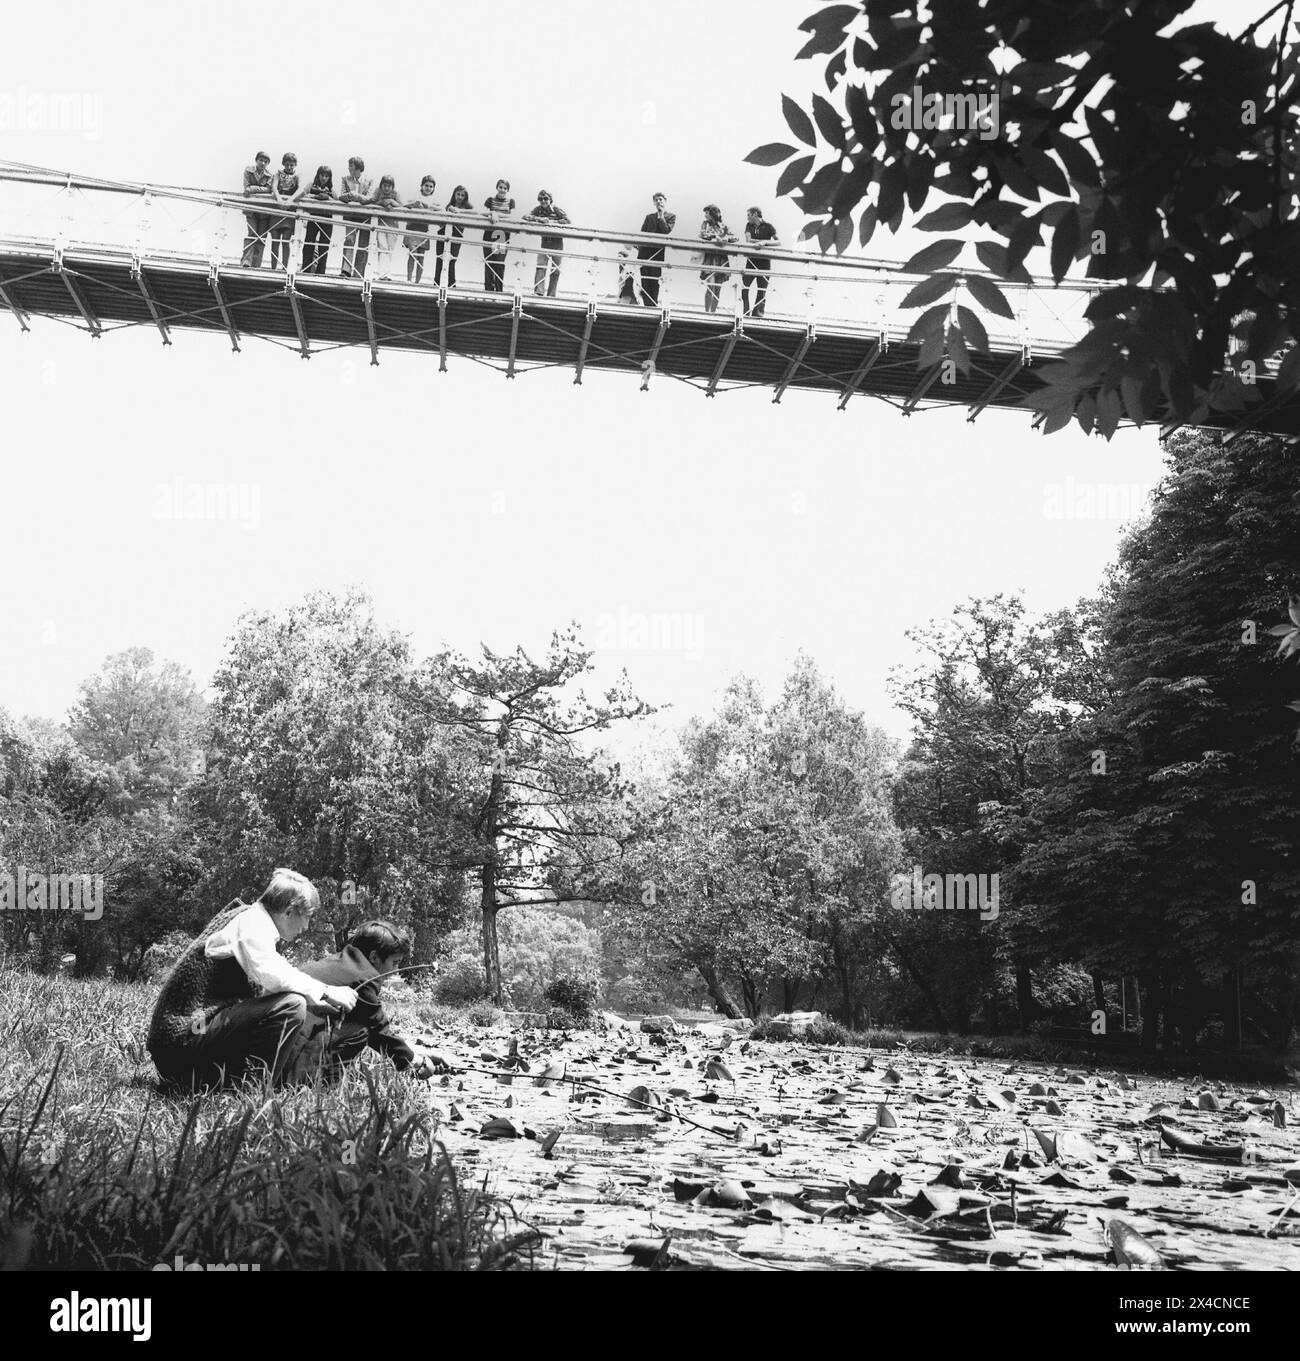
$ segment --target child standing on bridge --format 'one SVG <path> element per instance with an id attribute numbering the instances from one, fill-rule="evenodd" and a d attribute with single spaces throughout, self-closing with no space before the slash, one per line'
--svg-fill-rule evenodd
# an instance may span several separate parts
<path id="1" fill-rule="evenodd" d="M 376 268 L 374 277 L 379 280 L 391 280 L 393 276 L 394 258 L 401 236 L 399 225 L 390 218 L 384 217 L 375 233 L 376 245 Z M 383 175 L 372 202 L 375 206 L 389 213 L 402 206 L 396 190 L 394 176 Z"/>
<path id="2" fill-rule="evenodd" d="M 562 238 L 554 236 L 543 236 L 541 239 L 535 274 L 535 294 L 554 297 L 557 290 L 564 242 Z M 554 203 L 551 195 L 542 189 L 538 195 L 538 205 L 525 216 L 525 221 L 546 221 L 568 225 L 570 220 L 565 212 Z"/>
<path id="3" fill-rule="evenodd" d="M 485 209 L 492 223 L 483 233 L 485 265 L 485 291 L 503 292 L 507 254 L 506 245 L 510 236 L 509 232 L 495 225 L 497 216 L 511 214 L 515 209 L 515 200 L 509 196 L 510 185 L 508 180 L 497 180 L 496 193 L 485 202 Z"/>
<path id="4" fill-rule="evenodd" d="M 262 211 L 245 213 L 248 228 L 241 259 L 242 267 L 261 268 L 265 244 L 270 227 L 270 215 Z M 256 153 L 254 165 L 246 168 L 243 173 L 243 191 L 245 199 L 256 200 L 265 206 L 272 196 L 269 155 L 262 150 Z"/>
<path id="5" fill-rule="evenodd" d="M 711 250 L 703 254 L 700 278 L 706 283 L 705 298 L 705 311 L 711 313 L 716 312 L 719 306 L 721 286 L 729 277 L 729 272 L 725 267 L 729 262 L 729 256 L 725 251 Z M 700 238 L 715 245 L 734 243 L 737 239 L 723 221 L 720 208 L 716 205 L 711 204 L 704 207 L 705 217 L 701 225 Z"/>
<path id="6" fill-rule="evenodd" d="M 291 265 L 292 240 L 296 219 L 292 216 L 279 215 L 272 218 L 270 224 L 272 268 L 288 271 Z M 272 196 L 279 205 L 294 206 L 302 191 L 297 170 L 297 157 L 292 153 L 286 153 L 282 159 L 282 169 L 272 180 Z"/>
<path id="7" fill-rule="evenodd" d="M 463 226 L 448 223 L 439 228 L 434 277 L 435 286 L 440 286 L 442 282 L 445 244 L 447 253 L 448 273 L 447 288 L 455 288 L 457 261 L 464 232 Z M 471 213 L 472 208 L 467 187 L 458 184 L 453 190 L 446 207 L 447 213 Z"/>
<path id="8" fill-rule="evenodd" d="M 347 278 L 359 278 L 365 275 L 369 247 L 370 231 L 358 225 L 345 226 L 341 276 Z M 341 202 L 359 207 L 370 202 L 372 181 L 364 177 L 365 162 L 359 157 L 352 157 L 348 163 L 348 174 L 342 179 Z"/>
<path id="9" fill-rule="evenodd" d="M 407 276 L 408 282 L 420 284 L 431 239 L 431 224 L 423 221 L 411 221 L 406 223 L 404 242 L 408 251 Z M 419 197 L 408 203 L 407 207 L 429 212 L 439 211 L 440 205 L 432 199 L 437 185 L 433 176 L 427 175 L 421 180 Z"/>
<path id="10" fill-rule="evenodd" d="M 303 273 L 325 274 L 332 232 L 332 221 L 330 215 L 318 212 L 309 214 L 305 231 L 303 262 Z M 330 202 L 333 198 L 333 176 L 330 166 L 321 165 L 304 196 L 309 202 L 321 204 Z"/>

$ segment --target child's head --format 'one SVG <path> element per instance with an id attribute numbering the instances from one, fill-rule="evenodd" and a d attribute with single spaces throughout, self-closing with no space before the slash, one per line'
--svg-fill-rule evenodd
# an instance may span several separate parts
<path id="1" fill-rule="evenodd" d="M 391 923 L 381 920 L 370 920 L 358 927 L 347 943 L 366 957 L 379 973 L 386 973 L 401 966 L 410 955 L 412 944 L 407 934 Z"/>
<path id="2" fill-rule="evenodd" d="M 318 891 L 304 875 L 287 868 L 277 868 L 259 900 L 271 916 L 283 938 L 292 941 L 306 932 L 320 904 Z"/>

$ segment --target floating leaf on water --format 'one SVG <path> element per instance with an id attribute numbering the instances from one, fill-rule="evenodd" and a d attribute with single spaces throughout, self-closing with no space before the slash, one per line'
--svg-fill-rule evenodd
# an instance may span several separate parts
<path id="1" fill-rule="evenodd" d="M 666 1255 L 668 1247 L 672 1240 L 670 1235 L 662 1240 L 655 1239 L 651 1240 L 639 1239 L 631 1240 L 624 1244 L 623 1252 L 632 1256 L 634 1266 L 645 1267 L 652 1267 L 660 1257 L 661 1252 Z"/>
<path id="2" fill-rule="evenodd" d="M 1224 1145 L 1201 1143 L 1178 1133 L 1163 1124 L 1160 1131 L 1162 1140 L 1179 1153 L 1187 1156 L 1241 1163 L 1253 1160 L 1243 1145 Z"/>
<path id="3" fill-rule="evenodd" d="M 891 1065 L 886 1071 L 881 1079 L 882 1085 L 895 1086 L 901 1085 L 902 1077 Z"/>
<path id="4" fill-rule="evenodd" d="M 718 1060 L 710 1060 L 705 1069 L 705 1079 L 712 1081 L 726 1081 L 735 1084 L 735 1078 L 725 1064 Z"/>
<path id="5" fill-rule="evenodd" d="M 1058 1170 L 1043 1178 L 1038 1184 L 1042 1185 L 1075 1190 L 1082 1190 L 1086 1188 L 1080 1183 L 1071 1179 L 1064 1173 Z"/>
<path id="6" fill-rule="evenodd" d="M 1047 1087 L 1040 1082 L 1035 1082 L 1029 1088 L 1027 1093 L 1031 1096 L 1046 1096 L 1048 1091 Z"/>
<path id="7" fill-rule="evenodd" d="M 1216 1111 L 1220 1109 L 1220 1104 L 1217 1098 L 1214 1094 L 1207 1092 L 1203 1092 L 1198 1095 L 1197 1104 L 1198 1109 L 1208 1111 Z"/>
<path id="8" fill-rule="evenodd" d="M 714 1184 L 713 1193 L 716 1203 L 726 1208 L 752 1208 L 753 1203 L 745 1189 L 739 1181 L 734 1179 L 727 1179 Z"/>
<path id="9" fill-rule="evenodd" d="M 545 1087 L 555 1083 L 564 1076 L 565 1065 L 558 1061 L 550 1061 L 544 1067 L 533 1079 L 532 1086 L 537 1087 Z"/>
<path id="10" fill-rule="evenodd" d="M 860 1184 L 850 1180 L 850 1186 L 857 1195 L 872 1198 L 888 1197 L 895 1194 L 902 1183 L 902 1178 L 898 1173 L 881 1169 L 874 1173 L 867 1183 Z"/>
<path id="11" fill-rule="evenodd" d="M 1057 1101 L 1053 1099 L 1049 1099 L 1046 1103 L 1045 1109 L 1046 1113 L 1055 1116 L 1064 1116 L 1064 1111 Z"/>
<path id="12" fill-rule="evenodd" d="M 674 1177 L 672 1185 L 675 1200 L 679 1202 L 695 1201 L 704 1192 L 710 1190 L 710 1184 L 706 1182 L 696 1182 Z"/>
<path id="13" fill-rule="evenodd" d="M 480 1128 L 479 1137 L 487 1139 L 512 1138 L 521 1137 L 521 1132 L 511 1119 L 504 1117 L 495 1117 L 490 1119 Z"/>
<path id="14" fill-rule="evenodd" d="M 883 1103 L 877 1104 L 876 1121 L 877 1126 L 882 1129 L 898 1128 L 898 1122 L 889 1107 Z"/>
<path id="15" fill-rule="evenodd" d="M 1164 1261 L 1157 1249 L 1125 1220 L 1115 1217 L 1108 1222 L 1108 1234 L 1117 1265 L 1149 1269 L 1164 1269 Z"/>
<path id="16" fill-rule="evenodd" d="M 960 1208 L 961 1198 L 957 1191 L 942 1185 L 927 1185 L 921 1189 L 913 1200 L 903 1207 L 905 1213 L 925 1218 L 938 1214 L 952 1214 Z"/>
<path id="17" fill-rule="evenodd" d="M 552 1152 L 560 1136 L 560 1130 L 557 1129 L 552 1131 L 541 1141 L 540 1150 L 543 1156 L 549 1159 L 553 1156 Z"/>

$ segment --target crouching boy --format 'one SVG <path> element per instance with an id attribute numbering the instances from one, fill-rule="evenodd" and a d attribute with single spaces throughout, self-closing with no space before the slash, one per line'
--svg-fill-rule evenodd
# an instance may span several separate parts
<path id="1" fill-rule="evenodd" d="M 326 1076 L 338 1076 L 343 1064 L 355 1059 L 367 1046 L 387 1055 L 399 1071 L 409 1071 L 421 1080 L 450 1068 L 447 1059 L 438 1052 L 425 1050 L 399 1034 L 385 1014 L 380 997 L 380 977 L 399 969 L 410 955 L 411 943 L 407 935 L 386 921 L 371 920 L 358 927 L 343 950 L 303 966 L 303 972 L 324 984 L 355 990 L 358 1002 L 346 1015 L 326 1014 L 313 1017 L 309 1025 L 309 1037 L 298 1063 L 309 1072 L 319 1066 Z"/>
<path id="2" fill-rule="evenodd" d="M 277 952 L 278 943 L 295 940 L 307 930 L 320 902 L 317 890 L 302 874 L 280 867 L 259 899 L 250 905 L 238 900 L 222 910 L 190 945 L 165 980 L 152 1016 L 147 1045 L 163 1081 L 189 1087 L 210 1085 L 267 1069 L 275 1083 L 294 1079 L 301 1074 L 304 1051 L 315 1030 L 318 1013 L 347 1014 L 357 1005 L 357 994 L 351 987 L 327 983 L 294 967 Z"/>

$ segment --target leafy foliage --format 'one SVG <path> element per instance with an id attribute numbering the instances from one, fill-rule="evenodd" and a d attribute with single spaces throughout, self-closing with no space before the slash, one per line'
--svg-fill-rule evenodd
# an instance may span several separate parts
<path id="1" fill-rule="evenodd" d="M 963 284 L 978 307 L 1005 317 L 1013 314 L 1000 282 L 1027 282 L 1029 252 L 1045 247 L 1055 281 L 1086 260 L 1085 277 L 1105 286 L 1088 306 L 1089 334 L 1042 371 L 1047 386 L 1027 399 L 1052 432 L 1075 420 L 1109 438 L 1121 420 L 1197 422 L 1212 412 L 1239 411 L 1264 399 L 1264 362 L 1289 345 L 1275 379 L 1278 393 L 1300 390 L 1300 230 L 1296 112 L 1300 99 L 1300 60 L 1289 36 L 1290 4 L 1276 41 L 1262 41 L 1257 23 L 1235 38 L 1206 23 L 1176 26 L 1192 0 L 1100 0 L 1084 5 L 1038 0 L 947 0 L 923 8 L 912 0 L 863 0 L 821 8 L 800 26 L 812 35 L 798 56 L 823 58 L 827 96 L 812 94 L 809 112 L 786 94 L 781 103 L 790 132 L 815 153 L 790 161 L 776 187 L 812 219 L 804 231 L 826 251 L 867 244 L 880 225 L 896 233 L 910 213 L 921 230 L 971 235 L 946 238 L 916 254 L 905 267 L 926 275 L 903 305 L 928 308 L 910 334 L 925 368 L 946 355 L 967 371 L 970 351 L 988 348 L 974 310 L 956 304 Z M 747 159 L 772 166 L 797 154 L 794 146 L 769 143 Z M 985 273 L 951 268 L 970 243 Z"/>
<path id="2" fill-rule="evenodd" d="M 554 1006 L 565 1010 L 576 1017 L 585 1018 L 589 1016 L 596 1002 L 599 989 L 599 980 L 591 975 L 566 975 L 559 975 L 547 985 L 543 994 L 546 1000 Z"/>

